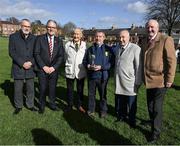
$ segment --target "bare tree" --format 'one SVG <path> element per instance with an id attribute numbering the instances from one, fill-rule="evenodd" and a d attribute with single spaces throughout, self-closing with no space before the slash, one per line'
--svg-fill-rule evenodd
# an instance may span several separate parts
<path id="1" fill-rule="evenodd" d="M 39 20 L 35 20 L 34 23 L 36 25 L 41 26 L 42 24 L 43 23 Z"/>
<path id="2" fill-rule="evenodd" d="M 147 3 L 149 7 L 148 8 L 148 12 L 146 14 L 145 18 L 146 20 L 153 19 L 157 19 L 164 28 L 167 29 L 168 33 L 168 35 L 171 35 L 174 25 L 180 21 L 180 0 L 146 0 Z"/>
<path id="3" fill-rule="evenodd" d="M 60 23 L 57 23 L 57 29 L 62 29 L 62 27 Z"/>
<path id="4" fill-rule="evenodd" d="M 6 19 L 8 21 L 14 24 L 18 24 L 19 22 L 20 21 L 16 18 L 14 17 L 10 17 Z"/>
<path id="5" fill-rule="evenodd" d="M 63 30 L 63 31 L 65 35 L 70 37 L 74 29 L 75 27 L 76 29 L 76 25 L 73 23 L 72 22 L 68 22 L 68 23 L 64 25 Z"/>

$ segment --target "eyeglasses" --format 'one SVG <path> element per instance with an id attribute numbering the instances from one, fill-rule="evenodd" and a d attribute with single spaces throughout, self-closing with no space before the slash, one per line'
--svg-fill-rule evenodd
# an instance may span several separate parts
<path id="1" fill-rule="evenodd" d="M 53 28 L 51 29 L 56 29 L 56 27 L 47 26 L 48 29 Z"/>
<path id="2" fill-rule="evenodd" d="M 23 25 L 22 26 L 22 27 L 31 28 L 31 26 Z"/>

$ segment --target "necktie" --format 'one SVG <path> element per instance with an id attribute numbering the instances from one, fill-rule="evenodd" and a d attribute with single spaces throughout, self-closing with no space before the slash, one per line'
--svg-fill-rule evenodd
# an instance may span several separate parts
<path id="1" fill-rule="evenodd" d="M 152 47 L 154 43 L 154 39 L 152 39 L 148 41 L 148 47 Z"/>
<path id="2" fill-rule="evenodd" d="M 76 51 L 78 51 L 79 47 L 77 42 L 75 45 Z"/>
<path id="3" fill-rule="evenodd" d="M 121 50 L 122 48 L 120 55 L 120 57 L 123 53 L 125 49 L 122 47 Z"/>
<path id="4" fill-rule="evenodd" d="M 49 39 L 49 52 L 50 60 L 52 57 L 53 48 L 52 45 L 52 36 L 50 36 Z"/>

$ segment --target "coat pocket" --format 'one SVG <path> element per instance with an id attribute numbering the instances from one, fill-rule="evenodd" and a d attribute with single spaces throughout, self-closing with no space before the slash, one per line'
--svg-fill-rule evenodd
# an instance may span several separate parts
<path id="1" fill-rule="evenodd" d="M 65 73 L 69 75 L 73 74 L 72 64 L 70 64 L 66 63 L 65 66 Z"/>

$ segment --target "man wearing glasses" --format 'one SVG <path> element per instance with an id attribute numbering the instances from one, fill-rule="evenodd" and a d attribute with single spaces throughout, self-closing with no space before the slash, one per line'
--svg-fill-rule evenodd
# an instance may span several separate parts
<path id="1" fill-rule="evenodd" d="M 15 110 L 13 114 L 17 114 L 22 110 L 23 104 L 23 86 L 25 82 L 26 84 L 26 104 L 29 110 L 33 111 L 37 111 L 34 107 L 34 79 L 35 75 L 33 67 L 35 62 L 33 56 L 33 49 L 35 41 L 35 36 L 30 33 L 31 29 L 31 22 L 27 19 L 23 19 L 21 22 L 21 29 L 17 32 L 11 35 L 10 34 L 9 43 L 9 54 L 12 59 L 12 76 L 14 80 L 14 96 Z"/>
<path id="2" fill-rule="evenodd" d="M 52 20 L 48 20 L 46 27 L 47 31 L 47 33 L 39 36 L 36 41 L 34 55 L 35 55 L 35 59 L 38 67 L 38 76 L 40 87 L 39 109 L 39 113 L 42 114 L 44 113 L 46 101 L 46 91 L 50 92 L 49 93 L 49 105 L 50 109 L 54 111 L 58 111 L 59 110 L 55 103 L 56 92 L 56 88 L 58 77 L 58 69 L 63 60 L 63 53 L 62 42 L 59 41 L 58 37 L 55 36 L 57 32 L 57 25 L 56 21 Z"/>

